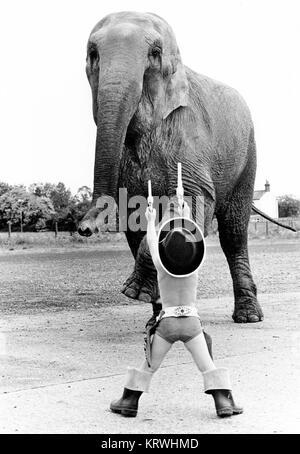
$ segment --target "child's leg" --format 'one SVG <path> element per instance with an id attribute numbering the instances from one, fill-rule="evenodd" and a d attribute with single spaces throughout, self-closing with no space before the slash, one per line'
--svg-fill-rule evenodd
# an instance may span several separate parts
<path id="1" fill-rule="evenodd" d="M 184 344 L 187 349 L 191 354 L 198 368 L 202 373 L 206 371 L 212 370 L 216 368 L 210 355 L 208 350 L 206 341 L 203 332 L 198 335 L 189 341 Z"/>
<path id="2" fill-rule="evenodd" d="M 163 360 L 167 353 L 170 349 L 172 345 L 172 344 L 168 342 L 160 336 L 158 334 L 154 334 L 151 344 L 151 367 L 149 367 L 147 361 L 145 360 L 142 364 L 140 368 L 141 370 L 146 371 L 152 373 L 156 372 L 157 370 L 160 366 Z"/>
<path id="3" fill-rule="evenodd" d="M 227 369 L 223 368 L 216 368 L 209 353 L 203 332 L 184 344 L 191 354 L 198 368 L 203 373 L 205 393 L 212 394 L 214 399 L 217 413 L 221 417 L 230 416 L 233 414 L 239 414 L 243 412 L 242 408 L 237 406 L 234 401 L 231 392 L 231 387 Z"/>
<path id="4" fill-rule="evenodd" d="M 168 351 L 170 350 L 172 344 L 163 339 L 160 335 L 154 334 L 151 344 L 151 368 L 145 359 L 139 368 L 128 367 L 128 368 L 125 380 L 125 387 L 130 390 L 137 391 L 148 392 L 153 373 L 158 369 Z"/>
<path id="5" fill-rule="evenodd" d="M 125 385 L 123 395 L 120 399 L 111 402 L 110 408 L 113 412 L 122 414 L 124 416 L 137 416 L 139 398 L 143 392 L 148 392 L 153 373 L 158 369 L 166 354 L 170 349 L 172 344 L 163 339 L 162 337 L 156 334 L 153 337 L 151 344 L 151 368 L 145 359 L 140 368 L 128 368 L 125 380 Z"/>

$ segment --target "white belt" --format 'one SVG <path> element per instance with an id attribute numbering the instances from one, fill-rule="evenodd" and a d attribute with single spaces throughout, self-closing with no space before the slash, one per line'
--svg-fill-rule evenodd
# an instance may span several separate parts
<path id="1" fill-rule="evenodd" d="M 199 315 L 197 311 L 197 308 L 193 306 L 170 306 L 172 307 L 167 307 L 162 310 L 163 315 L 159 318 L 174 317 L 181 317 L 194 316 L 199 317 Z"/>

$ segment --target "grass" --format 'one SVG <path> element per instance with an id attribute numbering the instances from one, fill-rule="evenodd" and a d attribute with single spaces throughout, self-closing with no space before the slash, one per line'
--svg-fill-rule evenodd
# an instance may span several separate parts
<path id="1" fill-rule="evenodd" d="M 22 249 L 45 248 L 50 248 L 79 247 L 86 247 L 108 242 L 116 242 L 125 241 L 124 235 L 119 233 L 113 234 L 106 233 L 99 235 L 94 235 L 89 238 L 83 237 L 76 233 L 72 235 L 68 232 L 59 232 L 56 238 L 54 232 L 23 232 L 25 233 L 12 232 L 10 239 L 7 233 L 2 232 L 0 235 L 0 248 L 9 250 Z"/>

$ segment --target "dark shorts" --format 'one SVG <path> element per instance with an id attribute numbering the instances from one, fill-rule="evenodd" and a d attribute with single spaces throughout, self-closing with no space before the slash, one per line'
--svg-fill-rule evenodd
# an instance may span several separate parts
<path id="1" fill-rule="evenodd" d="M 161 337 L 168 342 L 172 344 L 177 341 L 181 341 L 185 343 L 191 340 L 202 332 L 202 328 L 200 320 L 198 317 L 191 316 L 185 317 L 166 317 L 162 319 L 156 329 L 155 334 L 157 334 Z"/>

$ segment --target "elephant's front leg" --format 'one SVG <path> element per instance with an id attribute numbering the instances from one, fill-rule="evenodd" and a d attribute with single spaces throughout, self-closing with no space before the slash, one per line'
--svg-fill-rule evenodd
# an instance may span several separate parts
<path id="1" fill-rule="evenodd" d="M 159 297 L 159 294 L 157 282 L 157 273 L 153 263 L 147 242 L 146 236 L 145 234 L 139 245 L 135 258 L 136 260 L 134 270 L 124 284 L 122 291 L 127 297 L 140 300 L 141 301 L 154 304 L 154 311 L 159 309 L 159 304 L 155 304 Z M 127 237 L 129 241 L 131 240 Z"/>

